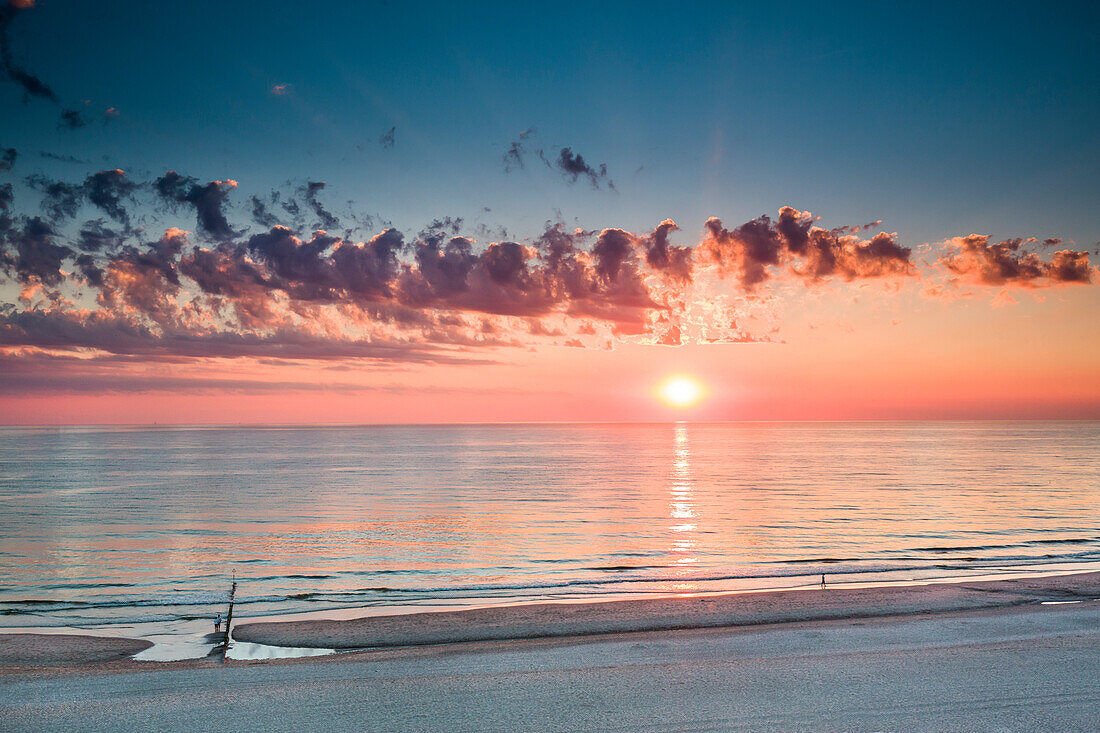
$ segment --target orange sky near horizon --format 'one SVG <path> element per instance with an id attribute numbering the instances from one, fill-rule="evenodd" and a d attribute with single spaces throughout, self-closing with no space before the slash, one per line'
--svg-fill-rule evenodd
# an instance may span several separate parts
<path id="1" fill-rule="evenodd" d="M 1100 312 L 1097 288 L 1069 286 L 1046 291 L 1041 300 L 1019 292 L 1016 304 L 994 305 L 989 295 L 945 302 L 912 292 L 866 291 L 852 297 L 816 297 L 786 304 L 781 318 L 780 343 L 647 345 L 619 342 L 609 350 L 540 345 L 528 349 L 500 348 L 470 354 L 492 363 L 475 364 L 367 366 L 350 362 L 267 365 L 250 358 L 155 366 L 157 377 L 248 380 L 250 386 L 239 388 L 7 394 L 0 397 L 0 411 L 6 424 L 163 423 L 426 423 L 571 421 L 957 419 L 1100 418 L 1100 321 L 1086 314 Z M 654 397 L 657 383 L 673 374 L 689 374 L 706 386 L 706 398 L 690 408 L 673 408 Z M 292 383 L 290 387 L 263 388 L 263 382 Z"/>

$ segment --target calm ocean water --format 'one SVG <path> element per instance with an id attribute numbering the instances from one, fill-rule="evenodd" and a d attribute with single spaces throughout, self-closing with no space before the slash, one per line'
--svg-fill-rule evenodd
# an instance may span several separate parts
<path id="1" fill-rule="evenodd" d="M 0 626 L 117 624 L 207 618 L 223 610 L 231 577 L 240 582 L 238 614 L 257 615 L 353 607 L 443 604 L 669 593 L 806 584 L 826 572 L 832 581 L 956 576 L 1053 563 L 1085 565 L 1100 560 L 1100 422 L 1024 423 L 834 423 L 121 429 L 105 428 L 0 429 Z"/>

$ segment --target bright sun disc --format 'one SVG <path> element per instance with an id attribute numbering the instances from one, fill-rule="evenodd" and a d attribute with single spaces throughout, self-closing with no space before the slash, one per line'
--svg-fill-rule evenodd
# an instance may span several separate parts
<path id="1" fill-rule="evenodd" d="M 702 389 L 700 384 L 692 378 L 683 376 L 671 377 L 661 384 L 659 391 L 660 398 L 669 405 L 675 407 L 688 407 L 698 402 L 702 395 Z"/>

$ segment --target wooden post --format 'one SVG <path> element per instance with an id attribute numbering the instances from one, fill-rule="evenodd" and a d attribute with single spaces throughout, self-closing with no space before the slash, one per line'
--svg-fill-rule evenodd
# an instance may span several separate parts
<path id="1" fill-rule="evenodd" d="M 224 662 L 229 647 L 230 637 L 230 631 L 232 622 L 235 593 L 237 586 L 236 580 L 232 583 L 229 600 L 229 606 L 226 619 L 224 638 L 222 646 L 222 659 Z"/>

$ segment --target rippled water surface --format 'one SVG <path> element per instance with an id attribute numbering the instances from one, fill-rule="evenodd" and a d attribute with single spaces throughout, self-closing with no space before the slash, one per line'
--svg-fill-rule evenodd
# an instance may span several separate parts
<path id="1" fill-rule="evenodd" d="M 241 611 L 252 615 L 350 607 L 661 593 L 792 585 L 826 572 L 831 579 L 924 577 L 977 573 L 999 568 L 1100 561 L 1100 423 L 832 423 L 137 429 L 0 429 L 0 626 L 177 620 L 210 615 L 222 608 L 231 578 L 239 580 Z"/>

